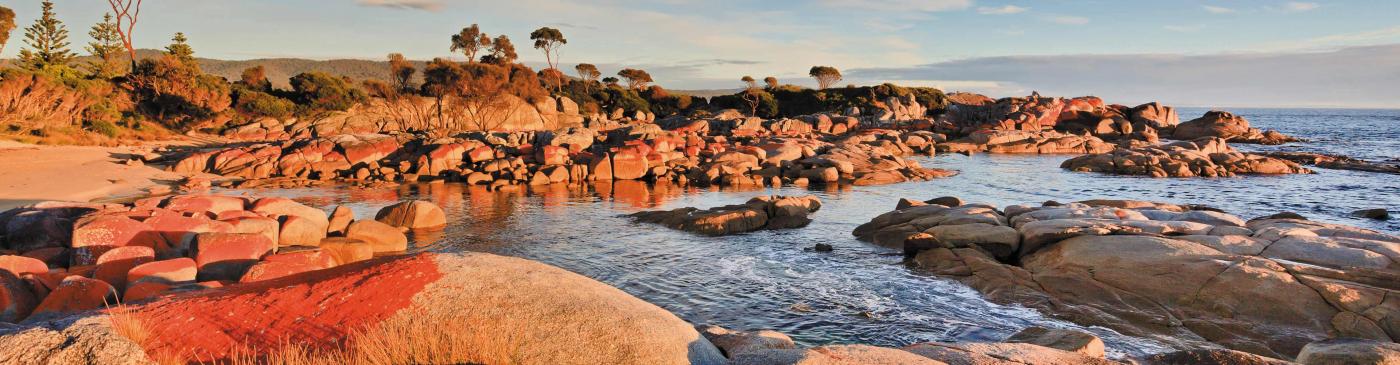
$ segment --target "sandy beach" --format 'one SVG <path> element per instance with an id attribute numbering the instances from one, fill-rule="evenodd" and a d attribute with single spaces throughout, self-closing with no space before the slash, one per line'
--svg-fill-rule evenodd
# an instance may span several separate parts
<path id="1" fill-rule="evenodd" d="M 140 152 L 141 147 L 45 146 L 33 145 L 9 141 L 0 141 L 0 202 L 0 211 L 48 200 L 85 201 L 116 199 L 147 194 L 149 188 L 159 185 L 167 185 L 177 183 L 183 176 L 157 167 L 140 164 L 128 165 L 124 163 L 131 154 Z"/>

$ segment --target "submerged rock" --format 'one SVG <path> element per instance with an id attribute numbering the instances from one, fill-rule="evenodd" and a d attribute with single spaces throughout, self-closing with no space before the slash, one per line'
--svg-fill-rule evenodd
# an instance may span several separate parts
<path id="1" fill-rule="evenodd" d="M 674 229 L 707 235 L 718 236 L 749 232 L 765 229 L 787 229 L 804 227 L 811 222 L 809 215 L 820 209 L 821 203 L 816 197 L 811 195 L 800 197 L 769 196 L 753 198 L 744 204 L 723 206 L 701 210 L 693 207 L 682 208 L 666 211 L 646 211 L 628 215 L 638 222 L 660 224 Z"/>

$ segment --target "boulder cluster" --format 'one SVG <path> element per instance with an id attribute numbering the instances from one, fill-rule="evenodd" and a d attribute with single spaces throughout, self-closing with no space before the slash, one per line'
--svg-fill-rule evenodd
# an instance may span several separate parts
<path id="1" fill-rule="evenodd" d="M 826 115 L 768 121 L 741 117 L 734 113 L 701 120 L 678 119 L 610 125 L 609 129 L 571 128 L 552 131 L 469 133 L 449 138 L 432 138 L 418 134 L 346 134 L 213 149 L 169 156 L 170 170 L 183 173 L 211 173 L 253 181 L 276 178 L 310 182 L 343 179 L 362 181 L 412 182 L 437 179 L 496 187 L 621 180 L 643 180 L 703 186 L 714 185 L 773 186 L 782 184 L 839 183 L 866 185 L 925 180 L 953 175 L 951 171 L 929 169 L 903 157 L 918 153 L 931 154 L 942 136 L 926 131 L 903 132 L 889 129 L 853 129 L 860 122 L 856 118 Z"/>
<path id="2" fill-rule="evenodd" d="M 1171 134 L 1172 138 L 1180 140 L 1191 140 L 1206 137 L 1222 138 L 1232 142 L 1241 143 L 1273 145 L 1299 141 L 1299 140 L 1276 131 L 1263 131 L 1257 128 L 1251 128 L 1249 122 L 1244 118 L 1225 111 L 1209 111 L 1201 117 L 1178 125 Z"/>
<path id="3" fill-rule="evenodd" d="M 236 196 L 182 195 L 142 199 L 130 204 L 109 204 L 46 202 L 0 213 L 0 312 L 0 322 L 15 322 L 145 300 L 167 293 L 215 288 L 236 283 L 256 282 L 368 260 L 378 254 L 402 252 L 408 249 L 407 229 L 435 229 L 447 223 L 441 209 L 425 201 L 407 201 L 383 208 L 374 220 L 356 220 L 347 207 L 337 207 L 332 214 L 285 198 L 269 197 L 255 199 Z"/>
<path id="4" fill-rule="evenodd" d="M 295 117 L 279 118 L 264 117 L 241 122 L 215 121 L 211 125 L 230 125 L 220 133 L 223 137 L 241 140 L 276 140 L 297 139 L 338 134 L 362 134 L 423 129 L 444 125 L 487 126 L 499 131 L 551 130 L 582 126 L 586 119 L 604 119 L 599 115 L 583 115 L 576 102 L 566 97 L 541 98 L 538 102 L 530 103 L 512 95 L 502 96 L 500 108 L 505 111 L 491 114 L 503 118 L 490 122 L 471 121 L 472 113 L 453 112 L 438 116 L 438 103 L 431 98 L 404 95 L 390 99 L 377 98 L 348 110 L 317 114 L 301 119 Z M 448 99 L 445 109 L 455 110 Z"/>
<path id="5" fill-rule="evenodd" d="M 1203 137 L 1195 140 L 1130 148 L 1118 148 L 1108 152 L 1091 154 L 1073 158 L 1062 163 L 1061 168 L 1078 172 L 1094 172 L 1124 175 L 1136 175 L 1156 177 L 1229 177 L 1239 175 L 1261 175 L 1306 174 L 1313 172 L 1292 161 L 1263 155 L 1240 153 L 1227 145 L 1225 139 L 1214 137 Z"/>
<path id="6" fill-rule="evenodd" d="M 1288 212 L 1247 221 L 1207 207 L 1121 200 L 1093 200 L 1067 204 L 1015 205 L 1001 209 L 987 204 L 935 204 L 906 200 L 900 209 L 880 215 L 852 232 L 860 239 L 903 250 L 914 266 L 963 282 L 997 302 L 1022 304 L 1081 324 L 1107 327 L 1129 335 L 1153 338 L 1182 349 L 1222 347 L 1282 359 L 1301 358 L 1305 345 L 1334 338 L 1359 338 L 1389 344 L 1400 336 L 1400 237 L 1353 227 L 1312 221 Z"/>
<path id="7" fill-rule="evenodd" d="M 671 210 L 647 211 L 631 214 L 630 217 L 639 222 L 660 224 L 669 228 L 711 236 L 718 236 L 750 232 L 766 229 L 788 229 L 805 227 L 813 220 L 808 216 L 821 208 L 821 202 L 817 197 L 809 195 L 800 197 L 768 196 L 756 197 L 743 204 L 730 205 L 705 209 L 688 207 Z"/>

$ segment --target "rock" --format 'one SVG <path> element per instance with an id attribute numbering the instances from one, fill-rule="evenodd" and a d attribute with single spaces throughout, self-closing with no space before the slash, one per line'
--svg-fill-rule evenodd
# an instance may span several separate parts
<path id="1" fill-rule="evenodd" d="M 1179 118 L 1174 108 L 1162 105 L 1156 102 L 1149 103 L 1140 105 L 1131 109 L 1130 114 L 1131 121 L 1135 124 L 1142 124 L 1156 129 L 1169 128 L 1175 127 L 1179 122 Z"/>
<path id="2" fill-rule="evenodd" d="M 7 322 L 17 322 L 29 316 L 39 301 L 26 283 L 19 277 L 7 271 L 0 271 L 0 326 Z"/>
<path id="3" fill-rule="evenodd" d="M 205 213 L 216 215 L 228 211 L 240 211 L 245 209 L 246 202 L 242 197 L 202 195 L 179 195 L 168 198 L 162 206 L 162 208 L 180 212 Z"/>
<path id="4" fill-rule="evenodd" d="M 198 265 L 195 260 L 188 258 L 178 258 L 151 262 L 138 265 L 128 271 L 126 281 L 131 285 L 148 282 L 163 284 L 169 286 L 193 283 L 197 279 Z"/>
<path id="5" fill-rule="evenodd" d="M 776 331 L 768 330 L 748 331 L 732 331 L 718 326 L 707 325 L 695 327 L 702 336 L 717 347 L 726 357 L 730 357 L 747 352 L 770 349 L 795 349 L 796 345 L 791 338 L 784 334 Z"/>
<path id="6" fill-rule="evenodd" d="M 377 214 L 375 219 L 392 226 L 413 229 L 431 229 L 446 226 L 446 216 L 442 209 L 431 202 L 419 200 L 402 202 L 382 208 Z"/>
<path id="7" fill-rule="evenodd" d="M 839 364 L 888 365 L 945 365 L 942 362 L 901 350 L 867 345 L 830 345 L 809 349 L 770 349 L 739 353 L 730 359 L 728 365 L 782 365 Z"/>
<path id="8" fill-rule="evenodd" d="M 48 267 L 43 261 L 29 257 L 9 255 L 0 255 L 0 271 L 8 272 L 11 275 L 18 277 L 28 274 L 40 274 L 50 272 Z"/>
<path id="9" fill-rule="evenodd" d="M 350 224 L 354 219 L 354 213 L 347 207 L 343 205 L 339 205 L 333 210 L 329 218 L 327 233 L 329 235 L 343 235 Z"/>
<path id="10" fill-rule="evenodd" d="M 818 243 L 814 246 L 814 250 L 818 252 L 832 252 L 834 248 L 832 245 L 823 243 Z"/>
<path id="11" fill-rule="evenodd" d="M 387 224 L 371 220 L 360 220 L 352 223 L 348 226 L 345 237 L 362 241 L 368 244 L 376 253 L 383 252 L 399 252 L 407 250 L 407 238 L 403 232 L 396 228 Z"/>
<path id="12" fill-rule="evenodd" d="M 277 247 L 262 235 L 242 233 L 202 233 L 195 238 L 195 260 L 198 267 L 198 278 L 203 281 L 212 280 L 224 280 L 235 281 L 242 277 L 248 269 L 264 257 L 275 252 Z M 288 217 L 293 220 L 300 217 Z"/>
<path id="13" fill-rule="evenodd" d="M 227 233 L 251 233 L 260 234 L 266 237 L 276 245 L 280 245 L 280 228 L 281 224 L 276 219 L 258 216 L 259 217 L 240 217 L 227 219 L 223 221 L 229 223 L 232 228 L 227 230 Z"/>
<path id="14" fill-rule="evenodd" d="M 978 247 L 991 253 L 997 258 L 1008 258 L 1015 254 L 1020 247 L 1021 236 L 1016 229 L 983 223 L 940 225 L 924 231 L 943 245 L 950 247 Z"/>
<path id="15" fill-rule="evenodd" d="M 1291 161 L 1253 154 L 1240 153 L 1227 146 L 1222 139 L 1210 137 L 1204 139 L 1169 144 L 1117 149 L 1108 153 L 1085 155 L 1067 160 L 1061 164 L 1061 168 L 1078 172 L 1097 172 L 1115 174 L 1160 177 L 1227 177 L 1244 174 L 1253 175 L 1308 174 L 1313 172 Z"/>
<path id="16" fill-rule="evenodd" d="M 1383 208 L 1377 208 L 1373 209 L 1366 209 L 1354 211 L 1352 215 L 1359 217 L 1377 220 L 1389 220 L 1390 216 L 1388 210 Z"/>
<path id="17" fill-rule="evenodd" d="M 1242 117 L 1223 111 L 1209 111 L 1199 118 L 1179 124 L 1175 129 L 1172 138 L 1180 140 L 1191 140 L 1206 137 L 1217 137 L 1241 143 L 1278 144 L 1294 141 L 1296 140 L 1275 131 L 1264 132 L 1250 127 L 1249 122 Z"/>
<path id="18" fill-rule="evenodd" d="M 674 229 L 707 235 L 716 236 L 749 232 L 765 229 L 785 229 L 805 227 L 811 220 L 807 216 L 820 208 L 820 201 L 814 196 L 795 197 L 769 196 L 755 198 L 744 204 L 723 206 L 702 210 L 689 207 L 666 211 L 646 211 L 628 215 L 638 222 L 660 224 Z"/>
<path id="19" fill-rule="evenodd" d="M 964 204 L 960 198 L 949 196 L 944 196 L 926 201 L 924 203 L 941 205 L 949 207 L 958 207 Z"/>
<path id="20" fill-rule="evenodd" d="M 101 280 L 113 286 L 117 292 L 122 292 L 126 288 L 128 273 L 134 267 L 155 260 L 155 251 L 148 247 L 138 246 L 127 246 L 116 248 L 105 253 L 97 260 L 97 266 L 91 278 Z"/>
<path id="21" fill-rule="evenodd" d="M 274 244 L 275 247 L 282 246 L 314 246 L 326 237 L 327 226 L 301 216 L 282 216 L 282 220 L 277 239 Z"/>
<path id="22" fill-rule="evenodd" d="M 109 215 L 99 215 L 80 219 L 76 224 L 73 232 L 72 253 L 72 266 L 95 265 L 98 257 L 104 252 L 113 248 L 130 245 L 155 248 L 166 246 L 165 240 L 150 225 L 123 216 Z"/>
<path id="23" fill-rule="evenodd" d="M 286 198 L 272 197 L 257 199 L 251 206 L 249 210 L 270 217 L 285 221 L 282 217 L 298 217 L 309 222 L 315 227 L 319 227 L 322 232 L 328 231 L 329 224 L 329 220 L 326 213 L 320 209 L 310 207 Z M 284 246 L 288 243 L 282 243 Z"/>
<path id="24" fill-rule="evenodd" d="M 239 283 L 245 283 L 269 280 L 307 272 L 326 269 L 337 266 L 337 259 L 329 253 L 318 248 L 286 253 L 280 253 L 267 256 L 261 261 L 249 268 L 247 272 L 239 279 Z"/>
<path id="25" fill-rule="evenodd" d="M 76 276 L 69 276 L 36 307 L 29 318 L 35 318 L 42 315 L 49 316 L 86 311 L 101 308 L 119 303 L 117 293 L 113 287 L 104 281 Z"/>
<path id="26" fill-rule="evenodd" d="M 1090 357 L 1101 358 L 1105 357 L 1105 347 L 1103 341 L 1096 336 L 1087 332 L 1069 329 L 1053 329 L 1041 327 L 1028 327 L 1006 339 L 1005 342 L 1033 344 L 1061 350 L 1083 354 Z"/>
<path id="27" fill-rule="evenodd" d="M 373 258 L 375 251 L 371 245 L 361 240 L 348 238 L 335 237 L 322 240 L 319 245 L 319 248 L 334 258 L 338 265 L 343 265 L 366 260 Z"/>
<path id="28" fill-rule="evenodd" d="M 1340 339 L 1331 339 L 1311 343 L 1303 347 L 1297 358 L 1299 363 L 1305 365 L 1323 365 L 1400 364 L 1400 345 L 1390 341 L 1382 342 L 1360 339 L 1342 338 Z"/>
<path id="29" fill-rule="evenodd" d="M 190 242 L 196 234 L 207 232 L 230 232 L 233 228 L 231 224 L 225 222 L 212 220 L 204 216 L 200 215 L 189 217 L 178 215 L 159 215 L 145 219 L 144 223 L 148 224 L 154 231 L 159 232 L 164 239 L 164 243 L 154 248 L 156 253 L 163 257 L 175 257 L 187 255 Z M 224 212 L 241 212 L 241 210 Z"/>
<path id="30" fill-rule="evenodd" d="M 915 266 L 972 286 L 994 302 L 1025 305 L 1086 326 L 1104 326 L 1128 335 L 1152 338 L 1176 348 L 1224 347 L 1272 358 L 1289 358 L 1307 344 L 1339 335 L 1394 341 L 1390 327 L 1400 312 L 1385 302 L 1400 289 L 1394 271 L 1400 237 L 1347 226 L 1303 220 L 1287 216 L 1265 217 L 1243 222 L 1237 217 L 1199 206 L 1111 200 L 1094 200 L 1066 204 L 1018 205 L 1005 208 L 1008 219 L 989 207 L 973 204 L 951 209 L 940 205 L 913 206 L 880 215 L 851 232 L 858 238 L 885 246 L 897 241 Z M 1014 254 L 1002 256 L 981 246 L 960 244 L 959 230 L 980 234 L 997 230 L 1018 233 L 1020 246 Z"/>
<path id="31" fill-rule="evenodd" d="M 299 338 L 307 346 L 335 346 L 350 333 L 411 315 L 445 320 L 471 326 L 482 333 L 513 333 L 530 341 L 528 346 L 506 345 L 509 339 L 498 336 L 460 336 L 464 348 L 496 348 L 502 352 L 491 354 L 468 352 L 460 354 L 462 363 L 494 363 L 493 359 L 524 359 L 543 364 L 566 363 L 609 364 L 725 364 L 724 356 L 688 324 L 665 310 L 591 279 L 533 261 L 478 253 L 426 254 L 380 259 L 282 278 L 226 287 L 206 295 L 169 296 L 128 307 L 124 315 L 163 325 L 149 327 L 144 349 L 154 353 L 200 353 L 205 361 L 226 361 L 239 348 L 276 349 L 289 338 Z M 96 340 L 90 336 L 103 331 L 92 331 L 68 340 L 27 343 L 22 348 L 33 349 L 20 354 L 0 350 L 1 355 L 22 363 L 44 362 L 47 355 L 72 351 L 71 347 Z M 9 331 L 0 331 L 0 349 L 14 349 L 17 344 Z M 105 317 L 94 325 L 109 326 L 111 322 Z"/>
<path id="32" fill-rule="evenodd" d="M 949 364 L 1010 364 L 1091 365 L 1106 365 L 1119 364 L 1102 358 L 1026 343 L 949 343 L 929 342 L 915 344 L 904 347 L 905 351 Z"/>
<path id="33" fill-rule="evenodd" d="M 1293 363 L 1238 351 L 1222 349 L 1194 349 L 1155 354 L 1144 357 L 1140 362 L 1145 365 L 1287 365 Z"/>

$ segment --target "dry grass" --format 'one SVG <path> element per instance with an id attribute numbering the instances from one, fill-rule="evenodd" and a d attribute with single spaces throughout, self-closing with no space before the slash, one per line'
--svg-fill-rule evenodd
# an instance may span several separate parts
<path id="1" fill-rule="evenodd" d="M 145 323 L 135 315 L 129 306 L 119 303 L 114 306 L 108 304 L 107 312 L 111 327 L 117 334 L 131 341 L 144 349 L 148 348 L 152 335 Z M 167 351 L 159 351 L 154 353 L 147 352 L 147 356 L 156 363 L 162 365 L 179 365 L 188 363 L 183 356 Z"/>

